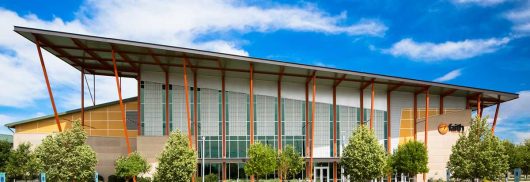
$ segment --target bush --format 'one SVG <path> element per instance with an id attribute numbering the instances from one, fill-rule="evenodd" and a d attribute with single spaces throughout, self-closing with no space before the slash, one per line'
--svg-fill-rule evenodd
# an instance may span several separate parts
<path id="1" fill-rule="evenodd" d="M 361 125 L 355 131 L 350 138 L 348 143 L 343 152 L 343 155 L 341 159 L 341 165 L 344 169 L 345 175 L 349 175 L 351 180 L 360 181 L 366 181 L 384 176 L 387 160 L 387 155 L 382 145 L 380 145 L 373 131 Z"/>
<path id="2" fill-rule="evenodd" d="M 96 162 L 97 164 L 96 154 L 92 148 L 86 143 L 87 136 L 79 121 L 73 121 L 73 127 L 58 134 L 52 134 L 43 139 L 42 144 L 38 146 L 35 152 L 42 162 L 44 170 L 46 173 L 48 181 L 86 181 L 94 179 Z"/>
<path id="3" fill-rule="evenodd" d="M 35 154 L 31 150 L 31 143 L 22 143 L 15 149 L 10 153 L 6 166 L 6 172 L 9 178 L 14 179 L 21 179 L 28 180 L 37 178 L 38 175 L 42 168 L 40 161 Z"/>
<path id="4" fill-rule="evenodd" d="M 12 149 L 12 144 L 7 141 L 3 140 L 0 140 L 0 171 L 5 171 L 5 167 L 7 163 L 8 159 Z"/>
<path id="5" fill-rule="evenodd" d="M 249 158 L 244 167 L 244 170 L 247 175 L 255 175 L 257 178 L 264 177 L 275 172 L 277 165 L 277 154 L 275 150 L 271 147 L 267 145 L 263 144 L 259 142 L 255 142 L 257 143 L 252 144 L 248 150 L 248 156 Z"/>
<path id="6" fill-rule="evenodd" d="M 150 168 L 150 164 L 138 153 L 137 152 L 133 152 L 126 156 L 121 156 L 116 160 L 115 165 L 115 169 L 116 175 L 125 178 L 126 180 L 130 179 L 135 176 L 138 176 L 139 174 L 148 172 Z"/>
<path id="7" fill-rule="evenodd" d="M 217 182 L 219 181 L 218 176 L 219 175 L 213 174 L 209 174 L 205 176 L 205 182 Z M 201 182 L 202 182 L 202 177 L 198 177 L 196 181 Z"/>
<path id="8" fill-rule="evenodd" d="M 392 167 L 399 173 L 404 173 L 410 176 L 414 176 L 420 173 L 427 173 L 429 170 L 427 165 L 428 161 L 427 150 L 423 143 L 416 141 L 408 141 L 406 144 L 400 145 L 393 155 L 392 158 Z"/>
<path id="9" fill-rule="evenodd" d="M 187 136 L 183 134 L 178 130 L 171 133 L 168 140 L 165 145 L 164 149 L 158 159 L 159 163 L 156 172 L 154 176 L 154 181 L 161 182 L 187 182 L 191 181 L 191 178 L 197 167 L 197 155 L 194 150 L 189 147 L 190 144 Z"/>

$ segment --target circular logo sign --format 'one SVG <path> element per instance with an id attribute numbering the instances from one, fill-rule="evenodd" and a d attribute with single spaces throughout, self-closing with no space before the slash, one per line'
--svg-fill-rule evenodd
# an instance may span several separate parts
<path id="1" fill-rule="evenodd" d="M 441 135 L 445 135 L 449 130 L 448 125 L 444 123 L 440 123 L 438 127 L 438 131 Z"/>

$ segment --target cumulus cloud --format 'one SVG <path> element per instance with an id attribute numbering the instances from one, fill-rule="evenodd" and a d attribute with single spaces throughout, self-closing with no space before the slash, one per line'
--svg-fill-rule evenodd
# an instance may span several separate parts
<path id="1" fill-rule="evenodd" d="M 503 3 L 504 2 L 506 2 L 506 0 L 451 0 L 452 3 L 460 5 L 470 5 L 487 6 L 491 6 Z"/>
<path id="2" fill-rule="evenodd" d="M 34 105 L 38 101 L 47 101 L 48 97 L 34 44 L 31 43 L 12 31 L 14 25 L 48 29 L 60 31 L 128 39 L 202 49 L 247 56 L 248 52 L 241 48 L 240 41 L 225 35 L 233 33 L 243 34 L 251 32 L 260 32 L 265 33 L 281 30 L 311 32 L 327 34 L 345 34 L 353 36 L 383 36 L 388 27 L 374 19 L 361 19 L 354 23 L 346 24 L 347 13 L 343 12 L 336 15 L 332 15 L 310 4 L 299 6 L 290 6 L 279 4 L 262 7 L 231 0 L 217 1 L 210 0 L 188 1 L 151 1 L 145 0 L 124 2 L 116 0 L 102 1 L 89 0 L 82 5 L 73 20 L 67 21 L 57 18 L 49 21 L 41 19 L 33 14 L 21 15 L 9 10 L 0 8 L 0 67 L 0 84 L 5 85 L 0 93 L 0 106 L 16 107 L 22 108 Z M 47 52 L 43 52 L 51 82 L 59 107 L 79 107 L 79 72 Z M 117 99 L 113 77 L 97 77 L 97 102 L 99 103 Z M 123 90 L 127 91 L 123 97 L 136 96 L 136 84 L 134 80 L 124 79 Z M 90 100 L 87 95 L 86 104 Z"/>
<path id="3" fill-rule="evenodd" d="M 530 112 L 528 112 L 528 108 L 530 108 L 530 90 L 518 92 L 519 98 L 508 102 L 502 103 L 500 106 L 499 114 L 497 124 L 496 133 L 501 133 L 506 136 L 513 137 L 515 143 L 517 143 L 521 141 L 526 138 L 530 138 L 530 132 L 526 129 L 530 128 L 530 124 L 528 122 L 530 119 Z M 484 109 L 484 116 L 489 116 L 489 122 L 492 123 L 495 111 L 495 107 L 489 107 Z"/>
<path id="4" fill-rule="evenodd" d="M 410 38 L 403 39 L 392 45 L 392 47 L 383 50 L 382 52 L 396 56 L 406 57 L 413 60 L 423 61 L 430 62 L 428 61 L 451 60 L 459 60 L 466 59 L 494 52 L 501 48 L 510 42 L 510 38 L 504 37 L 506 38 L 473 39 L 468 39 L 461 41 L 449 41 L 441 43 L 423 42 L 417 42 Z"/>
<path id="5" fill-rule="evenodd" d="M 461 74 L 462 69 L 458 69 L 451 71 L 442 76 L 435 79 L 432 81 L 439 82 L 444 82 L 452 80 L 460 76 L 462 73 Z"/>
<path id="6" fill-rule="evenodd" d="M 504 16 L 513 23 L 512 30 L 516 33 L 520 35 L 528 35 L 530 32 L 530 2 L 528 2 L 528 3 L 520 8 L 510 11 Z"/>

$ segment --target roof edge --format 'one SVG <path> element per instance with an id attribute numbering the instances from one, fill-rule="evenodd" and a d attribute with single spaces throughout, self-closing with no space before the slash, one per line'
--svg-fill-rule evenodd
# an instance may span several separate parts
<path id="1" fill-rule="evenodd" d="M 19 125 L 33 122 L 45 119 L 53 118 L 55 114 L 51 114 L 47 115 L 18 121 L 5 124 L 4 126 L 5 126 L 9 128 L 13 128 L 17 125 Z M 94 106 L 84 107 L 85 111 L 87 111 L 112 105 L 117 104 L 119 104 L 119 100 L 114 100 L 116 101 L 112 101 L 104 103 L 98 104 Z M 69 114 L 73 114 L 81 111 L 81 107 L 76 109 L 70 110 L 64 112 L 58 113 L 58 116 L 63 116 Z M 123 102 L 126 102 L 137 101 L 137 97 L 132 97 L 124 99 L 123 98 Z"/>

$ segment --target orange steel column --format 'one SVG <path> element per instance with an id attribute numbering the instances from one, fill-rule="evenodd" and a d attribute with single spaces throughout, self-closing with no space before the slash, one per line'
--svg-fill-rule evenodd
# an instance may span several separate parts
<path id="1" fill-rule="evenodd" d="M 316 94 L 316 74 L 313 74 L 312 81 L 312 91 L 313 89 L 312 96 L 312 109 L 311 113 L 312 117 L 311 132 L 311 144 L 310 163 L 310 176 L 309 180 L 312 181 L 313 160 L 314 150 L 314 141 L 315 123 L 315 116 L 316 104 L 315 100 Z"/>
<path id="2" fill-rule="evenodd" d="M 389 90 L 387 92 L 387 151 L 390 156 L 391 154 L 391 92 L 393 91 Z M 387 181 L 390 182 L 391 180 L 391 175 L 387 175 Z"/>
<path id="3" fill-rule="evenodd" d="M 165 104 L 166 116 L 166 135 L 169 135 L 169 127 L 170 127 L 169 123 L 170 119 L 169 108 L 169 76 L 168 71 L 165 72 L 165 98 L 166 106 Z"/>
<path id="4" fill-rule="evenodd" d="M 278 112 L 277 110 L 278 116 L 278 137 L 278 152 L 281 153 L 282 149 L 282 124 L 281 105 L 281 80 L 279 79 L 277 83 L 277 94 L 278 98 L 277 105 Z M 279 178 L 280 181 L 282 181 L 282 175 L 280 170 L 278 170 Z"/>
<path id="5" fill-rule="evenodd" d="M 197 87 L 197 71 L 193 71 L 193 86 L 194 88 L 193 93 L 194 109 L 193 114 L 194 122 L 194 126 L 195 144 L 195 149 L 197 152 L 198 138 L 198 119 L 197 102 L 197 97 L 198 99 L 197 92 L 198 88 Z"/>
<path id="6" fill-rule="evenodd" d="M 482 113 L 481 108 L 481 96 L 483 95 L 479 94 L 477 97 L 477 115 L 480 119 L 482 117 L 481 114 Z"/>
<path id="7" fill-rule="evenodd" d="M 333 86 L 333 157 L 337 157 L 337 122 L 336 101 L 336 86 Z M 333 163 L 333 181 L 336 182 L 337 182 L 337 163 L 335 160 Z"/>
<path id="8" fill-rule="evenodd" d="M 249 110 L 250 118 L 249 116 L 250 122 L 250 144 L 253 144 L 254 142 L 254 105 L 253 86 L 253 65 L 251 62 L 250 66 L 250 70 L 249 89 L 249 104 L 250 106 Z"/>
<path id="9" fill-rule="evenodd" d="M 81 67 L 81 119 L 83 129 L 85 125 L 85 121 L 84 106 L 84 75 L 85 77 L 84 73 L 84 69 L 85 68 Z"/>
<path id="10" fill-rule="evenodd" d="M 221 91 L 222 95 L 222 148 L 223 166 L 223 179 L 221 180 L 225 181 L 226 179 L 226 136 L 226 112 L 225 107 L 226 103 L 225 96 L 225 75 L 223 71 L 222 73 L 222 78 L 221 76 L 222 81 L 222 85 Z"/>
<path id="11" fill-rule="evenodd" d="M 137 131 L 139 137 L 141 134 L 141 71 L 138 71 L 137 84 L 137 117 Z"/>
<path id="12" fill-rule="evenodd" d="M 36 44 L 39 57 L 45 80 L 47 88 L 52 106 L 54 112 L 54 116 L 59 132 L 62 132 L 62 128 L 59 119 L 55 103 L 53 95 L 49 81 L 46 69 L 43 58 L 39 41 L 37 38 Z"/>
<path id="13" fill-rule="evenodd" d="M 419 95 L 415 93 L 414 96 L 413 103 L 414 101 L 413 106 L 413 132 L 414 140 L 418 139 L 417 138 L 417 95 Z"/>
<path id="14" fill-rule="evenodd" d="M 121 88 L 121 83 L 119 82 L 119 78 L 116 62 L 115 56 L 115 52 L 116 51 L 112 50 L 112 63 L 113 61 L 115 79 L 117 87 L 119 99 L 121 113 L 123 129 L 124 134 L 127 146 L 127 149 L 128 153 L 131 153 L 131 147 L 130 145 L 128 133 L 126 121 L 124 104 L 122 99 Z"/>
<path id="15" fill-rule="evenodd" d="M 250 63 L 250 67 L 249 89 L 249 110 L 250 118 L 249 116 L 250 124 L 250 143 L 251 145 L 254 144 L 254 106 L 253 87 L 253 65 L 254 64 Z M 250 177 L 252 182 L 254 182 L 254 177 L 253 175 Z"/>
<path id="16" fill-rule="evenodd" d="M 363 84 L 361 81 L 360 94 L 360 125 L 363 126 L 364 124 L 364 91 Z"/>
<path id="17" fill-rule="evenodd" d="M 424 134 L 424 138 L 425 146 L 427 149 L 428 145 L 428 134 L 429 116 L 429 106 L 430 102 L 429 97 L 429 92 L 428 88 L 425 92 L 426 96 L 425 100 L 426 104 L 425 109 L 425 117 Z M 426 181 L 426 173 L 423 173 L 423 181 Z"/>
<path id="18" fill-rule="evenodd" d="M 370 119 L 370 129 L 373 129 L 374 111 L 374 101 L 375 97 L 374 84 L 374 80 L 372 80 L 371 85 L 371 102 Z"/>
<path id="19" fill-rule="evenodd" d="M 309 116 L 309 105 L 308 92 L 309 88 L 308 83 L 306 83 L 305 88 L 305 127 L 305 150 L 305 157 L 308 157 L 309 155 Z M 306 162 L 306 178 L 308 178 L 309 170 L 309 164 L 310 163 Z"/>
<path id="20" fill-rule="evenodd" d="M 187 58 L 183 58 L 185 59 L 183 62 L 183 74 L 184 84 L 185 98 L 186 112 L 187 120 L 187 124 L 189 143 L 189 147 L 191 150 L 193 139 L 192 141 L 191 126 L 191 121 L 189 97 L 189 89 L 187 75 L 187 64 L 186 64 L 188 60 Z"/>
<path id="21" fill-rule="evenodd" d="M 277 90 L 278 102 L 277 100 L 278 107 L 277 105 L 278 111 L 277 110 L 278 114 L 278 151 L 281 151 L 282 149 L 282 115 L 281 108 L 282 110 L 281 103 L 281 89 L 282 83 L 281 85 L 281 80 L 278 80 L 277 85 Z"/>
<path id="22" fill-rule="evenodd" d="M 500 95 L 498 95 L 498 99 L 496 105 L 496 110 L 494 116 L 494 118 L 492 126 L 492 134 L 494 134 L 495 129 L 498 116 L 500 105 Z"/>

